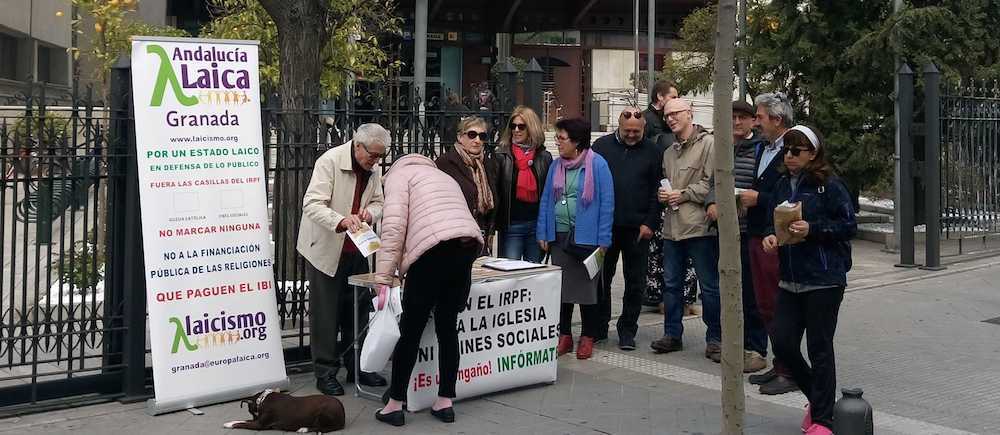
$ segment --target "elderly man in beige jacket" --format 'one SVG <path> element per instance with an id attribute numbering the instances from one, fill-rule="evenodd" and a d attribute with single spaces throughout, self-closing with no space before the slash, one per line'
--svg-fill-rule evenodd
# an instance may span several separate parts
<path id="1" fill-rule="evenodd" d="M 364 298 L 357 313 L 353 313 L 353 289 L 347 282 L 349 276 L 369 272 L 368 262 L 344 232 L 358 230 L 364 223 L 373 224 L 381 218 L 384 199 L 381 172 L 375 167 L 385 155 L 391 139 L 387 130 L 377 124 L 362 124 L 357 130 L 352 141 L 327 151 L 317 159 L 309 185 L 303 200 L 303 212 L 296 249 L 306 260 L 306 275 L 310 285 L 309 303 L 310 317 L 311 350 L 318 391 L 330 395 L 344 395 L 344 389 L 335 377 L 341 365 L 341 355 L 348 355 L 355 337 L 354 314 L 365 320 L 371 304 Z M 359 373 L 356 381 L 368 386 L 384 386 L 388 382 L 377 373 Z M 344 358 L 347 368 L 346 382 L 353 382 L 355 377 L 353 358 Z"/>

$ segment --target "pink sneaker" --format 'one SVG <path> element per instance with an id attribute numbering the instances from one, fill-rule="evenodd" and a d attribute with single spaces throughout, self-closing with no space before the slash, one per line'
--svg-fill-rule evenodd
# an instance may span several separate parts
<path id="1" fill-rule="evenodd" d="M 812 424 L 805 433 L 807 435 L 833 435 L 833 432 L 828 428 L 822 425 L 818 424 Z"/>
<path id="2" fill-rule="evenodd" d="M 802 432 L 805 433 L 808 431 L 813 424 L 811 416 L 811 412 L 810 405 L 807 404 L 805 408 L 806 409 L 805 414 L 800 427 Z"/>

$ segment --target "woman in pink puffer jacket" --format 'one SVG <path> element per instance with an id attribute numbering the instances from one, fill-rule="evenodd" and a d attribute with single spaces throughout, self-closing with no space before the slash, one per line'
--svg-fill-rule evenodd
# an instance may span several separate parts
<path id="1" fill-rule="evenodd" d="M 452 405 L 459 362 L 457 315 L 465 306 L 470 291 L 472 265 L 483 244 L 482 234 L 470 211 L 461 189 L 455 180 L 437 168 L 432 160 L 422 155 L 410 154 L 399 159 L 384 176 L 385 200 L 381 225 L 381 247 L 376 261 L 375 276 L 381 293 L 391 285 L 396 271 L 404 278 L 403 311 L 400 321 L 401 336 L 394 350 L 389 400 L 385 407 L 376 412 L 376 419 L 397 426 L 405 424 L 402 404 L 416 359 L 420 339 L 432 309 L 439 346 L 439 366 L 440 380 L 438 397 L 430 413 L 444 422 L 454 422 Z"/>

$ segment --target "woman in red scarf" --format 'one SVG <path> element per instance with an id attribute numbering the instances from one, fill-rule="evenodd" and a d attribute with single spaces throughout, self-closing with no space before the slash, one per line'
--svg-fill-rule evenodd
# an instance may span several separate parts
<path id="1" fill-rule="evenodd" d="M 533 110 L 524 106 L 519 106 L 514 109 L 508 122 L 501 135 L 499 146 L 495 154 L 498 171 L 498 180 L 496 204 L 496 222 L 499 244 L 498 253 L 503 257 L 541 263 L 542 253 L 538 246 L 535 232 L 539 208 L 539 200 L 553 157 L 544 147 L 545 136 L 541 121 Z"/>

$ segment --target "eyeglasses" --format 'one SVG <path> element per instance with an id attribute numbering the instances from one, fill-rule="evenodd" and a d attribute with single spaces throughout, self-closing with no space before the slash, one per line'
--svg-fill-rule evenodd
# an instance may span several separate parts
<path id="1" fill-rule="evenodd" d="M 511 123 L 511 125 L 512 129 L 520 131 L 526 131 L 527 129 L 527 124 L 521 123 Z"/>
<path id="2" fill-rule="evenodd" d="M 802 151 L 811 151 L 807 148 L 799 147 L 783 147 L 783 149 L 786 153 L 790 153 L 793 157 L 798 157 Z"/>
<path id="3" fill-rule="evenodd" d="M 369 150 L 366 144 L 362 143 L 359 142 L 359 143 L 366 153 L 372 158 L 378 160 L 380 160 L 386 157 L 387 153 L 374 153 Z"/>
<path id="4" fill-rule="evenodd" d="M 642 112 L 637 111 L 633 112 L 626 111 L 622 113 L 622 117 L 627 120 L 633 118 L 637 119 L 637 120 L 642 118 Z"/>
<path id="5" fill-rule="evenodd" d="M 565 141 L 569 141 L 570 139 L 568 135 L 556 135 L 555 139 L 558 141 L 562 142 Z"/>
<path id="6" fill-rule="evenodd" d="M 488 141 L 489 137 L 488 133 L 482 132 L 478 132 L 471 130 L 466 132 L 465 131 L 465 136 L 469 138 L 470 139 L 475 139 L 478 137 L 481 141 L 485 142 Z"/>

